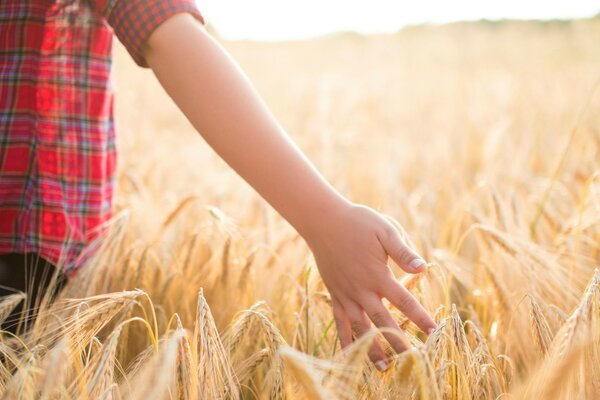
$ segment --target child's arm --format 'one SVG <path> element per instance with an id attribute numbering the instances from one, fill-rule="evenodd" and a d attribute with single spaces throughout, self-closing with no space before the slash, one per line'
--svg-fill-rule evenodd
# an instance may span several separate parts
<path id="1" fill-rule="evenodd" d="M 182 13 L 170 18 L 156 29 L 149 38 L 144 49 L 144 56 L 162 85 L 193 125 L 214 150 L 291 224 L 304 238 L 314 254 L 320 273 L 331 295 L 336 323 L 342 346 L 347 346 L 352 340 L 352 330 L 359 336 L 370 328 L 369 318 L 378 326 L 399 329 L 380 299 L 385 297 L 403 312 L 424 331 L 428 332 L 437 325 L 416 300 L 396 279 L 387 265 L 388 255 L 406 271 L 412 273 L 423 271 L 424 261 L 403 243 L 396 229 L 386 218 L 369 208 L 351 203 L 334 190 L 315 169 L 290 139 L 271 114 L 244 74 L 226 52 L 191 15 Z M 384 360 L 385 356 L 380 347 L 375 344 L 370 354 L 372 360 Z M 386 335 L 396 351 L 402 351 L 406 347 L 393 335 Z"/>

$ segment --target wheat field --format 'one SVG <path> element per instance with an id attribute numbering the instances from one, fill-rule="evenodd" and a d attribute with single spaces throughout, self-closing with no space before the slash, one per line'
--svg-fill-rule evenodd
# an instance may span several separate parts
<path id="1" fill-rule="evenodd" d="M 366 352 L 372 340 L 386 343 L 375 329 L 343 351 L 339 347 L 328 294 L 305 242 L 248 185 L 219 159 L 160 87 L 150 70 L 137 68 L 120 45 L 116 46 L 115 77 L 119 170 L 114 219 L 96 254 L 51 308 L 42 304 L 34 329 L 16 338 L 5 335 L 1 341 L 0 394 L 5 399 L 600 399 L 600 92 L 600 19 L 567 22 L 462 23 L 444 26 L 407 28 L 396 34 L 366 37 L 344 34 L 302 42 L 276 43 L 222 42 L 246 71 L 278 119 L 327 179 L 346 196 L 395 218 L 407 232 L 407 240 L 429 261 L 427 272 L 411 279 L 393 264 L 391 268 L 436 319 L 440 327 L 427 338 L 397 310 L 389 307 L 413 346 L 405 353 L 392 355 L 392 367 L 381 373 L 370 363 Z M 24 297 L 18 294 L 1 300 L 0 318 Z"/>

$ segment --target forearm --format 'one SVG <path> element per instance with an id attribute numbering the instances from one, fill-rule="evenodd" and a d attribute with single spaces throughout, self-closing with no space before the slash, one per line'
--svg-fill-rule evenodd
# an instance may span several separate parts
<path id="1" fill-rule="evenodd" d="M 291 224 L 304 236 L 310 235 L 326 213 L 349 203 L 331 187 L 290 139 L 271 114 L 239 67 L 191 15 L 179 14 L 166 21 L 149 38 L 145 52 L 146 59 L 164 88 L 193 125 L 216 152 Z"/>
<path id="2" fill-rule="evenodd" d="M 353 332 L 358 338 L 371 329 L 371 320 L 377 327 L 389 329 L 384 335 L 396 351 L 401 352 L 407 348 L 397 323 L 382 302 L 383 297 L 400 310 L 422 330 L 428 333 L 437 326 L 426 311 L 396 278 L 388 266 L 388 258 L 392 258 L 405 272 L 414 273 L 423 271 L 425 261 L 404 244 L 397 229 L 384 217 L 367 207 L 353 205 L 336 192 L 321 176 L 288 137 L 267 109 L 244 75 L 226 53 L 189 14 L 172 16 L 150 36 L 145 56 L 163 86 L 194 126 L 219 155 L 264 197 L 306 240 L 313 254 L 323 281 L 330 293 L 334 317 L 342 347 L 348 347 L 353 340 Z M 387 368 L 386 354 L 377 342 L 372 344 L 368 355 L 382 370 Z"/>

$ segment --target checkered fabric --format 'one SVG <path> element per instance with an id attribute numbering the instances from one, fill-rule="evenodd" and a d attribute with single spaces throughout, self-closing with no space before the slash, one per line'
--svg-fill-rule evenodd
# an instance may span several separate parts
<path id="1" fill-rule="evenodd" d="M 204 23 L 194 0 L 0 0 L 0 254 L 34 252 L 62 268 L 69 277 L 73 277 L 78 269 L 93 252 L 89 250 L 110 217 L 115 179 L 116 156 L 111 69 L 112 38 L 114 33 L 140 67 L 148 67 L 141 50 L 145 40 L 158 25 L 176 13 L 188 12 Z"/>

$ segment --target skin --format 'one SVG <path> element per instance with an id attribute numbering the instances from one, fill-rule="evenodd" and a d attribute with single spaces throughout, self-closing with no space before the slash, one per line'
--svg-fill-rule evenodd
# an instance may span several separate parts
<path id="1" fill-rule="evenodd" d="M 241 69 L 226 51 L 191 14 L 181 13 L 169 18 L 154 31 L 145 43 L 143 54 L 162 86 L 209 145 L 276 210 L 291 224 L 304 239 L 315 257 L 320 274 L 331 296 L 333 313 L 342 348 L 348 347 L 355 337 L 360 337 L 371 328 L 371 322 L 378 327 L 388 327 L 400 333 L 400 329 L 382 302 L 384 296 L 427 334 L 437 326 L 423 307 L 397 280 L 388 265 L 389 258 L 410 274 L 424 271 L 424 263 L 415 251 L 404 244 L 396 227 L 385 217 L 368 207 L 350 202 L 336 191 L 322 176 L 293 142 L 273 116 Z M 386 355 L 378 342 L 374 341 L 368 356 L 381 369 L 387 368 Z M 407 350 L 404 342 L 395 334 L 385 333 L 385 338 L 396 352 Z M 410 264 L 423 263 L 415 269 Z"/>

